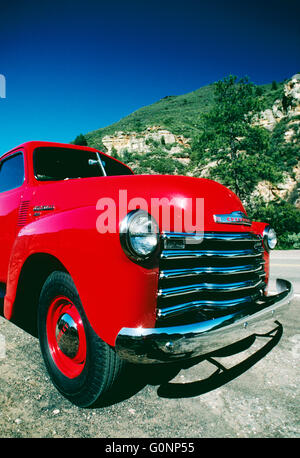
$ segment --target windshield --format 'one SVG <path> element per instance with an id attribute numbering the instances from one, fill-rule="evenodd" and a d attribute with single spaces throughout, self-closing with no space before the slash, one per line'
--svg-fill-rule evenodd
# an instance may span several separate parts
<path id="1" fill-rule="evenodd" d="M 58 147 L 37 147 L 34 152 L 34 174 L 37 180 L 42 181 L 55 181 L 79 178 L 98 177 L 106 175 L 110 176 L 119 175 L 130 175 L 134 173 L 128 167 L 108 156 L 86 150 Z"/>

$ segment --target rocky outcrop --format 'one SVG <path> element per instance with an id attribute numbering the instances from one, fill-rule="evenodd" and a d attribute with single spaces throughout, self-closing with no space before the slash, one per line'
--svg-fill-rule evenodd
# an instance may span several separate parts
<path id="1" fill-rule="evenodd" d="M 300 115 L 300 74 L 296 74 L 285 84 L 284 89 L 284 95 L 282 99 L 277 99 L 274 103 L 272 107 L 267 109 L 260 113 L 259 117 L 257 119 L 256 123 L 262 126 L 271 131 L 273 130 L 277 123 L 286 117 L 292 118 Z"/>
<path id="2" fill-rule="evenodd" d="M 284 91 L 285 96 L 288 100 L 287 99 L 288 102 L 287 113 L 290 116 L 295 116 L 300 115 L 300 74 L 295 74 L 291 79 L 285 86 Z"/>
<path id="3" fill-rule="evenodd" d="M 284 118 L 283 108 L 282 105 L 282 101 L 277 99 L 272 107 L 273 108 L 267 109 L 261 113 L 259 118 L 257 122 L 257 124 L 271 131 L 273 130 L 275 126 L 280 120 Z"/>
<path id="4" fill-rule="evenodd" d="M 189 139 L 187 139 L 182 135 L 175 135 L 169 131 L 158 126 L 152 126 L 141 132 L 115 132 L 114 135 L 107 135 L 102 138 L 102 142 L 109 154 L 117 153 L 121 158 L 125 151 L 132 153 L 138 153 L 142 154 L 150 152 L 156 147 L 166 148 L 170 154 L 180 153 L 185 148 L 189 147 Z"/>
<path id="5" fill-rule="evenodd" d="M 300 119 L 297 118 L 300 116 L 300 74 L 295 74 L 284 86 L 284 97 L 280 100 L 276 100 L 271 108 L 262 112 L 256 122 L 259 125 L 271 131 L 272 131 L 279 122 L 286 119 L 286 129 L 284 133 L 284 141 L 288 143 L 295 143 L 298 141 L 295 134 L 299 127 L 300 123 Z M 299 193 L 300 173 L 300 162 L 293 168 L 293 174 L 285 174 L 284 182 L 275 187 L 270 183 L 263 181 L 258 185 L 254 195 L 259 195 L 263 197 L 265 201 L 275 200 L 278 196 L 283 199 L 289 198 L 293 192 L 296 207 L 300 208 L 300 197 Z"/>
<path id="6" fill-rule="evenodd" d="M 295 196 L 293 202 L 296 207 L 300 209 L 300 193 L 299 195 L 300 187 L 299 185 L 300 181 L 300 169 L 299 164 L 294 168 L 294 177 L 286 173 L 285 178 L 283 182 L 276 186 L 271 183 L 267 181 L 263 181 L 259 183 L 253 195 L 254 196 L 259 196 L 263 198 L 265 202 L 269 202 L 274 200 L 278 198 L 285 199 L 289 198 L 294 192 Z"/>

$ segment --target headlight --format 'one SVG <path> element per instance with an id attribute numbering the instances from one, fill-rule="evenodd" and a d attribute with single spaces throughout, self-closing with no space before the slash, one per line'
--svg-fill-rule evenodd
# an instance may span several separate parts
<path id="1" fill-rule="evenodd" d="M 266 227 L 263 234 L 263 238 L 264 244 L 265 246 L 268 251 L 274 249 L 277 243 L 277 238 L 275 230 L 269 226 L 266 226 Z"/>
<path id="2" fill-rule="evenodd" d="M 136 260 L 141 261 L 149 259 L 155 252 L 159 244 L 159 229 L 157 224 L 153 217 L 143 210 L 134 210 L 127 215 L 121 223 L 120 228 L 120 237 L 122 248 L 128 256 Z"/>

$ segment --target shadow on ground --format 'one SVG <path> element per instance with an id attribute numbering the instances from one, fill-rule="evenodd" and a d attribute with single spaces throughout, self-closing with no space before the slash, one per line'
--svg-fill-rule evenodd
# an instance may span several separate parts
<path id="1" fill-rule="evenodd" d="M 157 393 L 159 397 L 173 399 L 195 397 L 199 396 L 214 390 L 228 383 L 247 371 L 263 358 L 277 345 L 281 338 L 283 331 L 282 325 L 278 322 L 274 322 L 278 325 L 273 330 L 266 334 L 255 334 L 243 340 L 222 348 L 217 351 L 188 360 L 174 363 L 160 364 L 139 365 L 127 364 L 116 385 L 110 393 L 109 398 L 106 398 L 105 402 L 96 402 L 90 409 L 96 408 L 105 407 L 122 402 L 130 398 L 146 387 L 147 385 L 158 386 Z M 207 378 L 188 383 L 176 383 L 171 381 L 179 374 L 181 370 L 188 369 L 204 361 L 208 362 L 217 369 Z M 257 338 L 268 338 L 267 343 L 254 353 L 242 361 L 228 369 L 214 358 L 218 358 L 232 356 L 251 348 Z M 26 327 L 23 322 L 22 327 L 17 324 L 22 329 L 35 337 L 35 333 Z"/>
<path id="2" fill-rule="evenodd" d="M 277 345 L 281 338 L 283 330 L 280 323 L 276 321 L 277 327 L 267 334 L 256 334 L 236 343 L 209 354 L 187 361 L 179 363 L 172 363 L 160 365 L 127 365 L 117 385 L 112 392 L 110 398 L 106 400 L 105 404 L 95 404 L 94 408 L 107 406 L 121 402 L 133 396 L 143 389 L 147 385 L 159 386 L 157 393 L 159 397 L 168 398 L 186 398 L 199 396 L 216 389 L 224 385 L 247 371 L 263 358 Z M 189 368 L 202 362 L 207 361 L 217 368 L 208 378 L 189 383 L 171 383 L 181 370 Z M 267 338 L 268 340 L 266 344 L 253 354 L 234 366 L 228 369 L 218 362 L 215 358 L 231 356 L 242 352 L 250 348 L 257 338 Z"/>

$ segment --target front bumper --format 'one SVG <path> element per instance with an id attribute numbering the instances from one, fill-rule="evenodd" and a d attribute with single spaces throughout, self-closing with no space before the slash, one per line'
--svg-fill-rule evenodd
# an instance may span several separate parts
<path id="1" fill-rule="evenodd" d="M 175 361 L 181 359 L 186 359 L 213 352 L 228 345 L 244 339 L 254 334 L 265 334 L 274 328 L 274 323 L 286 309 L 293 296 L 293 289 L 291 283 L 278 278 L 276 283 L 278 294 L 266 297 L 258 302 L 248 315 L 237 313 L 206 321 L 188 325 L 162 328 L 122 328 L 117 337 L 115 348 L 120 357 L 133 363 L 158 363 Z"/>

